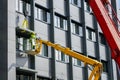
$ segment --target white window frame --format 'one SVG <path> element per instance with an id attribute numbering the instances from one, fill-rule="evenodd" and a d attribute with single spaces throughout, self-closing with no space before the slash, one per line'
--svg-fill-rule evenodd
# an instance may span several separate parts
<path id="1" fill-rule="evenodd" d="M 90 29 L 86 29 L 86 33 L 87 39 L 92 41 L 96 42 L 96 33 Z M 90 36 L 91 34 L 91 39 L 89 38 L 89 34 Z M 88 33 L 90 32 L 90 34 Z"/>
<path id="2" fill-rule="evenodd" d="M 68 64 L 69 60 L 69 56 L 61 52 L 62 51 L 55 50 L 56 60 L 64 62 L 67 62 Z M 62 53 L 64 56 L 64 60 L 62 60 Z"/>

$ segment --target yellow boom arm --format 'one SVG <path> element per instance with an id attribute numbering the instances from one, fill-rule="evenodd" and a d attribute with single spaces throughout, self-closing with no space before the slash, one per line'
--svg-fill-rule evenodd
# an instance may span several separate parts
<path id="1" fill-rule="evenodd" d="M 90 75 L 88 80 L 99 80 L 102 70 L 102 63 L 101 63 L 96 60 L 94 60 L 86 56 L 80 54 L 71 50 L 68 48 L 63 47 L 58 44 L 51 43 L 51 42 L 39 39 L 37 39 L 36 42 L 36 48 L 35 53 L 37 53 L 33 55 L 39 54 L 42 47 L 42 44 L 45 44 L 54 48 L 55 49 L 60 51 L 67 55 L 68 55 L 77 59 L 84 62 L 84 64 L 88 64 L 94 67 L 93 68 L 93 69 Z"/>

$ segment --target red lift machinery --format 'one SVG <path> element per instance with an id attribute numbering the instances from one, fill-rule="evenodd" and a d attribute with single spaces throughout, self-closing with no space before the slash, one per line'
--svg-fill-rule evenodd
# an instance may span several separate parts
<path id="1" fill-rule="evenodd" d="M 112 59 L 114 59 L 118 67 L 120 73 L 120 33 L 118 29 L 118 24 L 120 24 L 120 23 L 119 19 L 118 19 L 116 14 L 114 10 L 108 0 L 86 0 L 87 2 L 90 6 L 100 26 L 105 37 L 107 42 L 108 42 L 109 48 L 110 46 L 111 51 L 112 55 L 111 53 Z M 113 15 L 110 15 L 110 11 L 111 13 Z"/>

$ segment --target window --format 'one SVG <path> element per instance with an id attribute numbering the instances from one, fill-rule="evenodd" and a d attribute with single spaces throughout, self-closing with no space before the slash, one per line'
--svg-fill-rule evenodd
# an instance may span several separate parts
<path id="1" fill-rule="evenodd" d="M 34 80 L 32 75 L 27 73 L 21 72 L 17 72 L 16 79 L 17 80 Z"/>
<path id="2" fill-rule="evenodd" d="M 82 62 L 80 60 L 73 58 L 73 64 L 79 66 L 81 66 Z"/>
<path id="3" fill-rule="evenodd" d="M 103 65 L 103 72 L 107 72 L 108 74 L 108 62 L 106 61 L 101 60 L 103 61 L 101 61 Z"/>
<path id="4" fill-rule="evenodd" d="M 55 15 L 55 26 L 62 29 L 67 30 L 67 20 L 64 18 L 60 16 Z"/>
<path id="5" fill-rule="evenodd" d="M 78 66 L 82 66 L 83 62 L 75 58 L 72 58 L 73 62 L 74 65 Z M 76 51 L 73 51 L 80 54 L 82 54 Z"/>
<path id="6" fill-rule="evenodd" d="M 76 34 L 80 36 L 83 36 L 83 32 L 82 28 L 79 24 L 73 23 L 71 23 L 71 28 L 72 26 L 71 30 L 72 28 L 72 33 Z"/>
<path id="7" fill-rule="evenodd" d="M 26 75 L 16 75 L 16 80 L 33 80 L 32 76 Z"/>
<path id="8" fill-rule="evenodd" d="M 69 62 L 69 57 L 60 51 L 56 50 L 55 49 L 56 59 L 56 60 L 65 62 Z"/>
<path id="9" fill-rule="evenodd" d="M 25 9 L 28 13 L 29 16 L 31 12 L 29 11 L 31 11 L 31 7 L 29 3 L 29 2 L 26 1 L 26 2 L 22 0 L 16 0 L 16 11 L 23 13 L 23 9 Z"/>
<path id="10" fill-rule="evenodd" d="M 51 80 L 51 79 L 43 77 L 37 77 L 37 80 Z"/>
<path id="11" fill-rule="evenodd" d="M 87 39 L 91 40 L 92 41 L 96 41 L 96 36 L 95 32 L 91 29 L 87 29 Z"/>
<path id="12" fill-rule="evenodd" d="M 36 6 L 35 9 L 35 18 L 42 21 L 49 23 L 50 23 L 50 13 L 46 10 L 42 8 L 40 8 Z"/>
<path id="13" fill-rule="evenodd" d="M 85 10 L 89 12 L 91 11 L 90 8 L 89 4 L 86 2 L 85 3 Z"/>
<path id="14" fill-rule="evenodd" d="M 70 0 L 70 3 L 78 6 L 79 7 L 81 7 L 81 0 Z"/>
<path id="15" fill-rule="evenodd" d="M 22 37 L 18 38 L 17 36 L 16 41 L 16 50 L 20 51 L 31 50 L 32 50 L 32 47 L 30 42 L 29 39 L 27 39 Z"/>
<path id="16" fill-rule="evenodd" d="M 65 80 L 63 79 L 56 79 L 59 80 Z"/>
<path id="17" fill-rule="evenodd" d="M 40 56 L 41 55 L 47 57 L 48 57 L 48 46 L 44 44 L 42 44 L 42 48 Z"/>
<path id="18" fill-rule="evenodd" d="M 99 40 L 101 44 L 106 45 L 106 41 L 104 35 L 100 33 L 99 36 Z"/>

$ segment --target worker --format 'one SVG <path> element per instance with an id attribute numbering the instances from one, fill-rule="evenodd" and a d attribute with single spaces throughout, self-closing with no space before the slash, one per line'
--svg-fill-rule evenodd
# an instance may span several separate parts
<path id="1" fill-rule="evenodd" d="M 35 33 L 31 33 L 31 36 L 29 40 L 31 45 L 31 49 L 34 50 L 35 50 L 36 42 L 36 34 Z"/>

